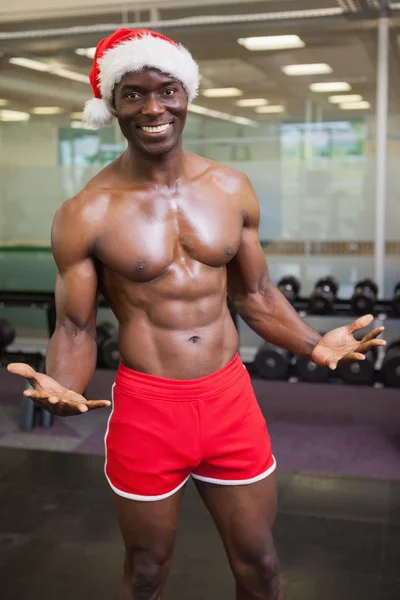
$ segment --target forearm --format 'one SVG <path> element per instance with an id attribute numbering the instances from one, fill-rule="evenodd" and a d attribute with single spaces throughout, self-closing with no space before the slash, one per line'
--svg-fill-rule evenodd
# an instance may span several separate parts
<path id="1" fill-rule="evenodd" d="M 46 360 L 46 371 L 49 376 L 53 378 L 63 386 L 76 392 L 82 394 L 93 376 L 95 370 L 97 357 L 97 349 L 96 342 L 93 336 L 86 331 L 76 331 L 71 332 L 65 329 L 57 327 L 48 345 Z"/>
<path id="2" fill-rule="evenodd" d="M 313 349 L 322 337 L 305 323 L 280 291 L 273 284 L 268 284 L 263 290 L 255 293 L 240 296 L 231 299 L 236 310 L 246 323 L 261 337 L 298 355 L 310 358 Z"/>

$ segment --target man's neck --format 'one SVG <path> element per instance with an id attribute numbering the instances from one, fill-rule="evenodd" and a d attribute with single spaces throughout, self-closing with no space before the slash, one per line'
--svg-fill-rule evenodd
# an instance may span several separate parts
<path id="1" fill-rule="evenodd" d="M 145 155 L 140 153 L 129 145 L 126 151 L 122 156 L 122 166 L 127 175 L 132 178 L 137 182 L 149 183 L 155 187 L 174 187 L 184 174 L 185 154 L 180 144 L 169 153 L 159 156 Z"/>

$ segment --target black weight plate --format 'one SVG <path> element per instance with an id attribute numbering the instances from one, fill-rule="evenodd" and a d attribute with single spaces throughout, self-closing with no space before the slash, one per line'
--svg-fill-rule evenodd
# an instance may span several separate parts
<path id="1" fill-rule="evenodd" d="M 312 382 L 319 382 L 326 381 L 329 376 L 329 368 L 324 366 L 320 366 L 315 363 L 311 360 L 304 357 L 298 357 L 296 364 L 296 372 L 301 379 L 305 381 Z"/>
<path id="2" fill-rule="evenodd" d="M 115 339 L 110 339 L 103 342 L 100 349 L 101 355 L 101 359 L 105 366 L 110 369 L 117 369 L 119 365 L 120 359 L 120 353 L 118 345 L 118 341 Z"/>
<path id="3" fill-rule="evenodd" d="M 289 362 L 288 353 L 284 350 L 278 349 L 262 349 L 258 352 L 255 360 L 255 364 L 258 372 L 264 379 L 283 379 L 287 377 L 289 368 Z"/>
<path id="4" fill-rule="evenodd" d="M 374 371 L 374 357 L 366 355 L 366 359 L 363 361 L 339 362 L 338 367 L 338 372 L 340 376 L 346 383 L 364 385 L 371 383 L 373 379 Z"/>

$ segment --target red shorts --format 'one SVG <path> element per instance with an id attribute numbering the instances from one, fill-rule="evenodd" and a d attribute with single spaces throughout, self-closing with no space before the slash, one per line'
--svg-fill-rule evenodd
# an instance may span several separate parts
<path id="1" fill-rule="evenodd" d="M 240 358 L 237 354 L 230 363 L 218 371 L 205 377 L 191 380 L 175 380 L 157 377 L 136 372 L 120 364 L 113 389 L 113 408 L 109 419 L 105 440 L 106 453 L 105 474 L 113 490 L 121 496 L 136 500 L 161 500 L 171 495 L 184 485 L 190 475 L 201 481 L 225 485 L 249 484 L 260 480 L 272 473 L 276 467 L 265 420 L 257 403 L 249 375 Z"/>

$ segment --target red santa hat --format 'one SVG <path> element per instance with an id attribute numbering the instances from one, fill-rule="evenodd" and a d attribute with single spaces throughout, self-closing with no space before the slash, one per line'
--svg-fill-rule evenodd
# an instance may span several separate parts
<path id="1" fill-rule="evenodd" d="M 99 128 L 111 124 L 115 114 L 112 101 L 114 87 L 121 81 L 125 74 L 133 72 L 138 72 L 145 68 L 155 68 L 173 77 L 181 82 L 187 93 L 190 102 L 197 96 L 199 83 L 198 66 L 189 52 L 185 47 L 158 33 L 143 29 L 119 29 L 108 37 L 101 40 L 97 46 L 89 78 L 95 97 L 87 102 L 84 109 L 83 120 L 90 125 Z"/>

